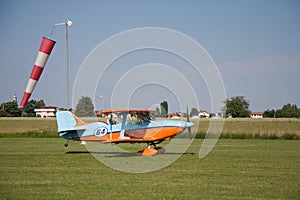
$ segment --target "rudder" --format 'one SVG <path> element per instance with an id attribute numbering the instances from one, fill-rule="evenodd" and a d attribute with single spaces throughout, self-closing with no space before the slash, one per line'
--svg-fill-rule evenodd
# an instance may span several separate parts
<path id="1" fill-rule="evenodd" d="M 75 126 L 77 125 L 77 122 L 74 115 L 71 112 L 67 111 L 58 111 L 56 114 L 57 125 L 58 127 L 58 132 L 62 132 L 66 131 L 75 130 Z"/>

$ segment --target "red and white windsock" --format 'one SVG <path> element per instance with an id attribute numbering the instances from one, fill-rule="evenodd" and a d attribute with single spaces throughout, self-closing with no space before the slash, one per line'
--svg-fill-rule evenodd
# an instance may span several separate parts
<path id="1" fill-rule="evenodd" d="M 38 81 L 46 63 L 51 52 L 56 42 L 50 39 L 43 37 L 38 54 L 36 58 L 35 63 L 32 70 L 29 81 L 28 81 L 22 100 L 20 105 L 24 107 L 28 101 Z"/>

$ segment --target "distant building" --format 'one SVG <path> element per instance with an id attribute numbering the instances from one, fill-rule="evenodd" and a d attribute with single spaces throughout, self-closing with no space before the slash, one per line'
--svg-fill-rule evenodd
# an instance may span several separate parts
<path id="1" fill-rule="evenodd" d="M 38 117 L 47 118 L 56 117 L 56 115 L 57 107 L 53 106 L 42 106 L 37 109 L 34 109 L 35 113 L 36 111 L 36 116 Z"/>
<path id="2" fill-rule="evenodd" d="M 259 119 L 263 118 L 263 112 L 251 112 L 250 117 L 255 119 Z"/>
<path id="3" fill-rule="evenodd" d="M 210 113 L 204 110 L 199 110 L 198 116 L 200 117 L 198 118 L 209 118 L 210 117 Z"/>
<path id="4" fill-rule="evenodd" d="M 224 113 L 222 112 L 218 112 L 220 113 L 212 113 L 211 112 L 210 117 L 216 119 L 223 118 L 224 117 Z M 232 118 L 230 115 L 229 118 Z"/>
<path id="5" fill-rule="evenodd" d="M 178 119 L 182 117 L 182 114 L 180 113 L 171 113 L 167 114 L 168 119 L 169 118 Z"/>

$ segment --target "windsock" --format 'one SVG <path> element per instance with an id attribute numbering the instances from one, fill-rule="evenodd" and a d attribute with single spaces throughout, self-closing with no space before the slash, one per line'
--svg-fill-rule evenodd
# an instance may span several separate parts
<path id="1" fill-rule="evenodd" d="M 46 63 L 51 52 L 56 42 L 50 39 L 43 37 L 40 47 L 39 51 L 36 58 L 35 63 L 32 70 L 29 81 L 28 81 L 22 100 L 20 105 L 24 107 L 28 101 L 38 81 Z"/>

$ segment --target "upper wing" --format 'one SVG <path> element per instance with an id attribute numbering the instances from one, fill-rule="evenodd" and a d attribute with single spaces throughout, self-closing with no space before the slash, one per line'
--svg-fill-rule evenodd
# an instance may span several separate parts
<path id="1" fill-rule="evenodd" d="M 146 113 L 155 112 L 154 110 L 144 109 L 110 109 L 112 110 L 107 110 L 102 112 L 103 114 L 118 113 L 134 113 L 132 112 L 139 113 Z"/>

